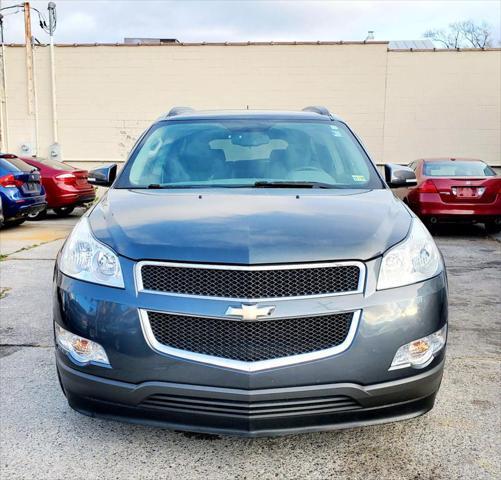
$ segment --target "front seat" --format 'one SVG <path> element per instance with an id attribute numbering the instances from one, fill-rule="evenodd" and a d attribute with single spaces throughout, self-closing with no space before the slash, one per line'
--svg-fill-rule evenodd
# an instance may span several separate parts
<path id="1" fill-rule="evenodd" d="M 199 146 L 196 148 L 191 148 L 190 151 L 185 153 L 180 160 L 184 169 L 188 175 L 190 180 L 203 181 L 213 179 L 225 178 L 226 162 L 225 156 L 222 150 L 211 149 L 206 143 L 204 146 Z"/>
<path id="2" fill-rule="evenodd" d="M 268 174 L 269 179 L 286 179 L 288 171 L 287 160 L 287 149 L 283 149 L 281 150 L 273 150 L 270 155 Z"/>

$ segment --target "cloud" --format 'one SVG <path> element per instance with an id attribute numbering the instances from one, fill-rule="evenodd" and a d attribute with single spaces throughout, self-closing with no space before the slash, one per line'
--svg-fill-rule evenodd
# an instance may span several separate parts
<path id="1" fill-rule="evenodd" d="M 71 13 L 58 20 L 57 34 L 65 38 L 72 39 L 76 41 L 75 37 L 80 32 L 81 35 L 84 31 L 87 38 L 97 37 L 100 33 L 100 29 L 98 25 L 98 17 L 89 12 L 81 11 L 69 12 Z"/>
<path id="2" fill-rule="evenodd" d="M 478 21 L 487 20 L 493 26 L 495 41 L 500 39 L 501 4 L 497 1 L 479 0 L 475 1 L 459 0 L 425 2 L 412 0 L 406 1 L 322 1 L 318 0 L 306 1 L 295 0 L 245 1 L 237 0 L 229 1 L 193 0 L 171 1 L 143 1 L 57 0 L 58 20 L 56 41 L 61 43 L 106 42 L 121 42 L 124 37 L 150 37 L 177 38 L 182 41 L 244 41 L 317 40 L 364 40 L 368 30 L 375 30 L 377 39 L 385 40 L 420 39 L 424 31 L 431 28 L 442 28 L 455 21 L 471 18 Z M 21 42 L 24 35 L 22 13 L 7 16 L 5 23 L 6 42 Z M 33 34 L 43 42 L 47 37 L 36 24 L 37 18 L 34 12 Z M 31 5 L 46 13 L 47 2 L 35 0 Z M 14 4 L 18 1 L 4 2 L 3 6 Z"/>

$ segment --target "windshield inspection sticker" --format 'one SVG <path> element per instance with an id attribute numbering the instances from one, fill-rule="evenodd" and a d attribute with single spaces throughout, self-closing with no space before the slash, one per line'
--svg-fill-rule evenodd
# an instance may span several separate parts
<path id="1" fill-rule="evenodd" d="M 362 175 L 352 175 L 353 180 L 357 182 L 364 182 L 366 181 L 366 177 Z"/>

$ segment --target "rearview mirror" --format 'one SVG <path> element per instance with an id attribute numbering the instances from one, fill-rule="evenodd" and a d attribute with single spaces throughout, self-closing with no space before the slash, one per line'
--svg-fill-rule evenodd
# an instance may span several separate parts
<path id="1" fill-rule="evenodd" d="M 385 178 L 387 183 L 391 188 L 408 187 L 417 185 L 417 181 L 416 176 L 413 170 L 409 167 L 403 166 L 396 164 L 384 164 Z"/>
<path id="2" fill-rule="evenodd" d="M 113 164 L 102 167 L 89 171 L 88 178 L 88 182 L 93 185 L 107 187 L 111 186 L 114 181 L 116 177 L 117 169 L 117 164 Z"/>
<path id="3" fill-rule="evenodd" d="M 237 132 L 231 135 L 231 144 L 246 147 L 258 147 L 270 143 L 270 137 L 266 134 L 261 132 L 255 131 L 251 131 L 247 132 Z"/>

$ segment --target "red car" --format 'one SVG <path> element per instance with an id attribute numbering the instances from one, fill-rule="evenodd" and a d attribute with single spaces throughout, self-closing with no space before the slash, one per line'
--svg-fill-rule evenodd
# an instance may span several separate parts
<path id="1" fill-rule="evenodd" d="M 497 176 L 493 169 L 481 160 L 462 158 L 435 158 L 417 160 L 408 165 L 415 171 L 418 186 L 407 189 L 401 197 L 421 219 L 429 224 L 434 224 L 438 222 L 461 222 L 484 223 L 487 229 L 492 232 L 499 232 L 501 228 L 501 177 Z"/>
<path id="2" fill-rule="evenodd" d="M 95 191 L 93 186 L 87 182 L 88 172 L 51 159 L 47 159 L 26 157 L 20 157 L 23 161 L 36 168 L 41 172 L 42 182 L 46 192 L 47 209 L 51 209 L 60 217 L 64 217 L 70 215 L 75 207 L 94 201 L 95 197 Z M 42 219 L 46 214 L 46 210 L 29 216 L 30 219 Z"/>

